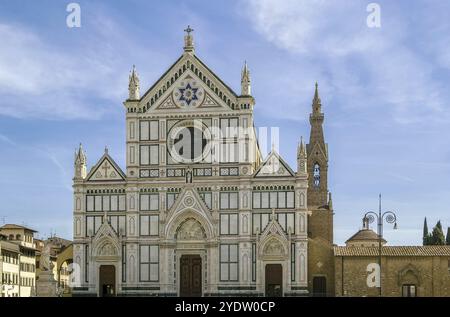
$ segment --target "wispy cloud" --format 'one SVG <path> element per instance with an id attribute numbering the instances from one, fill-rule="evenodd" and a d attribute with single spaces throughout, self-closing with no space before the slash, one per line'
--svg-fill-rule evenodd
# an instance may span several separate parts
<path id="1" fill-rule="evenodd" d="M 1 141 L 8 144 L 9 145 L 16 146 L 17 144 L 8 137 L 6 135 L 0 134 L 0 141 Z"/>
<path id="2" fill-rule="evenodd" d="M 68 45 L 42 37 L 35 31 L 23 25 L 0 24 L 0 36 L 2 43 L 0 54 L 0 115 L 22 118 L 56 119 L 60 120 L 73 119 L 97 119 L 107 112 L 121 110 L 121 102 L 127 95 L 127 74 L 136 57 L 142 58 L 143 49 L 139 47 L 138 41 L 121 29 L 110 17 L 96 15 L 96 23 L 86 27 L 90 31 L 76 30 L 72 32 L 85 32 L 77 36 L 73 36 L 73 42 Z M 151 52 L 146 55 L 147 59 L 152 56 Z"/>
<path id="3" fill-rule="evenodd" d="M 72 188 L 70 182 L 71 177 L 68 174 L 67 165 L 62 164 L 58 157 L 63 156 L 67 157 L 67 150 L 63 149 L 59 151 L 52 149 L 47 146 L 38 146 L 25 144 L 21 144 L 12 140 L 12 139 L 7 136 L 3 134 L 0 134 L 0 141 L 5 143 L 13 148 L 15 152 L 19 152 L 24 153 L 29 156 L 34 158 L 35 164 L 37 158 L 43 158 L 51 163 L 57 170 L 61 178 L 61 182 L 66 190 L 72 192 Z M 24 182 L 20 180 L 9 180 L 5 183 L 9 184 L 13 184 L 28 185 L 37 186 L 30 181 Z M 39 184 L 39 186 L 47 186 L 49 185 Z M 54 184 L 50 186 L 58 186 Z"/>
<path id="4" fill-rule="evenodd" d="M 299 70 L 297 77 L 309 77 L 313 74 L 330 87 L 326 92 L 327 98 L 331 99 L 344 110 L 350 111 L 366 109 L 388 114 L 400 124 L 416 124 L 425 120 L 440 121 L 450 121 L 449 109 L 445 107 L 450 95 L 446 86 L 446 78 L 436 76 L 435 72 L 450 60 L 445 40 L 437 36 L 431 38 L 434 42 L 427 41 L 427 46 L 435 48 L 434 59 L 424 55 L 411 38 L 417 30 L 421 30 L 424 24 L 420 19 L 412 20 L 392 3 L 382 2 L 382 25 L 380 29 L 368 28 L 366 24 L 367 12 L 365 2 L 309 0 L 252 0 L 247 3 L 247 15 L 251 20 L 255 30 L 276 46 L 293 54 L 299 56 L 296 69 Z M 282 93 L 298 96 L 297 92 L 287 89 Z M 440 20 L 445 26 L 450 23 Z M 424 3 L 423 10 L 429 11 Z M 299 84 L 297 80 L 292 85 Z"/>

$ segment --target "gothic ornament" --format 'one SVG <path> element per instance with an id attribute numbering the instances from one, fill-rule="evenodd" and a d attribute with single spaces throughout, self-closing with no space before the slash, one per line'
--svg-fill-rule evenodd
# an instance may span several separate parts
<path id="1" fill-rule="evenodd" d="M 190 218 L 183 222 L 177 231 L 176 235 L 176 239 L 179 240 L 202 240 L 206 238 L 206 236 L 202 226 L 201 225 L 198 221 L 192 218 Z"/>
<path id="2" fill-rule="evenodd" d="M 179 86 L 173 91 L 173 100 L 176 106 L 183 108 L 197 107 L 202 103 L 204 98 L 205 94 L 204 90 L 198 82 L 188 75 L 184 80 L 181 81 Z"/>

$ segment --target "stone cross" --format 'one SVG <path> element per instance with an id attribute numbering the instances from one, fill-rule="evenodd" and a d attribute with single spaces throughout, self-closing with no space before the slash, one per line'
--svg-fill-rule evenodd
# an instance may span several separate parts
<path id="1" fill-rule="evenodd" d="M 108 176 L 108 169 L 112 166 L 109 166 L 107 161 L 105 161 L 105 163 L 103 167 L 101 168 L 104 169 L 105 173 L 105 178 L 109 177 Z"/>
<path id="2" fill-rule="evenodd" d="M 191 35 L 189 34 L 195 30 L 191 28 L 189 24 L 187 28 L 188 29 L 183 30 L 188 34 L 186 35 Z"/>

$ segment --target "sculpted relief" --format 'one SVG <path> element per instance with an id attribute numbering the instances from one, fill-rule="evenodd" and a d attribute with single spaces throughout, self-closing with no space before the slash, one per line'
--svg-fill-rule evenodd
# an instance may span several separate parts
<path id="1" fill-rule="evenodd" d="M 271 239 L 271 240 L 267 242 L 263 250 L 263 254 L 266 255 L 283 255 L 284 253 L 284 249 L 281 243 L 276 239 Z"/>
<path id="2" fill-rule="evenodd" d="M 184 222 L 182 224 L 177 231 L 176 235 L 176 239 L 179 240 L 201 240 L 205 238 L 206 236 L 204 231 L 200 223 L 196 220 L 192 218 L 191 218 L 189 219 L 188 219 Z"/>
<path id="3" fill-rule="evenodd" d="M 103 256 L 107 256 L 116 255 L 116 251 L 114 246 L 110 243 L 107 243 L 103 245 L 99 251 L 99 255 Z"/>

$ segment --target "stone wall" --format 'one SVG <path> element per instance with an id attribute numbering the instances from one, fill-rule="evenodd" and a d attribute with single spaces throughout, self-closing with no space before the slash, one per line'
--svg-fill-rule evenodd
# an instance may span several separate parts
<path id="1" fill-rule="evenodd" d="M 424 256 L 420 257 L 398 256 L 382 257 L 382 296 L 388 296 L 397 297 L 402 296 L 402 284 L 413 284 L 417 285 L 417 296 L 424 297 L 429 297 L 450 296 L 450 275 L 449 264 L 450 258 L 445 256 Z M 378 296 L 379 292 L 378 288 L 374 287 L 368 287 L 367 280 L 368 275 L 367 266 L 371 263 L 378 263 L 378 257 L 356 256 L 335 256 L 335 282 L 336 296 Z"/>

